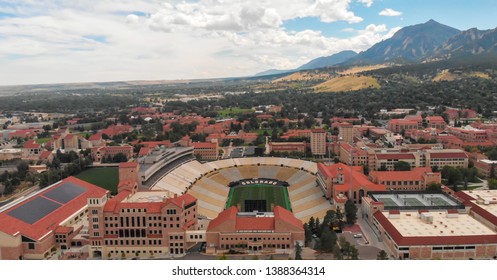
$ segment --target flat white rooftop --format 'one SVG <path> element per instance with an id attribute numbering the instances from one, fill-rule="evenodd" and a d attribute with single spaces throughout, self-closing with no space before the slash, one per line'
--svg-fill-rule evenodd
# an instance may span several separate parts
<path id="1" fill-rule="evenodd" d="M 428 222 L 424 221 L 417 212 L 411 211 L 401 211 L 400 214 L 389 214 L 389 211 L 382 211 L 383 214 L 401 234 L 403 237 L 426 237 L 461 236 L 484 235 L 494 235 L 497 233 L 467 214 L 451 214 L 452 217 L 448 217 L 447 211 L 437 211 L 423 212 L 432 217 L 432 221 Z"/>
<path id="2" fill-rule="evenodd" d="M 122 202 L 126 202 L 131 203 L 142 202 L 159 202 L 163 201 L 164 198 L 168 198 L 173 196 L 174 194 L 170 192 L 166 191 L 146 191 L 142 192 L 137 192 L 132 196 L 125 201 Z"/>
<path id="3" fill-rule="evenodd" d="M 491 213 L 492 215 L 497 216 L 497 190 L 473 190 L 471 191 L 462 191 L 466 194 L 473 198 L 474 200 L 473 202 L 483 209 Z"/>

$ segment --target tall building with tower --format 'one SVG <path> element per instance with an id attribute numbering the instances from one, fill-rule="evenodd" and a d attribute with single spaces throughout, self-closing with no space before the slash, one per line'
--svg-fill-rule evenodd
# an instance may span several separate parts
<path id="1" fill-rule="evenodd" d="M 316 128 L 311 131 L 311 139 L 310 137 L 311 144 L 311 151 L 313 155 L 313 156 L 322 157 L 326 154 L 326 132 L 324 129 L 320 128 Z"/>
<path id="2" fill-rule="evenodd" d="M 90 199 L 88 209 L 90 248 L 90 256 L 94 258 L 111 259 L 149 258 L 176 255 L 184 255 L 189 248 L 197 243 L 205 240 L 205 229 L 201 230 L 198 224 L 197 199 L 189 194 L 179 196 L 167 191 L 138 191 L 138 164 L 133 162 L 119 164 L 119 173 L 120 181 L 118 187 L 118 194 L 110 199 Z"/>

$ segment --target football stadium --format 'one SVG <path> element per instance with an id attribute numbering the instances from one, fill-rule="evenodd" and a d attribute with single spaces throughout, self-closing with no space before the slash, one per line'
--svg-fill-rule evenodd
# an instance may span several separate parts
<path id="1" fill-rule="evenodd" d="M 202 163 L 196 160 L 192 160 L 182 164 L 167 172 L 152 185 L 151 189 L 171 192 L 175 194 L 189 193 L 198 199 L 198 210 L 200 215 L 212 219 L 217 217 L 219 213 L 231 206 L 236 206 L 243 212 L 270 212 L 277 205 L 293 212 L 294 216 L 306 223 L 310 217 L 323 218 L 327 211 L 331 209 L 329 201 L 325 198 L 316 181 L 317 163 L 295 159 L 271 157 L 258 157 L 256 158 L 244 158 L 228 159 Z"/>

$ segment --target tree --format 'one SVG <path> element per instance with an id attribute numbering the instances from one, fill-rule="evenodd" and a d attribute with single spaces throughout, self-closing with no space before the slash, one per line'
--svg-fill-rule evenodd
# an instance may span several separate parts
<path id="1" fill-rule="evenodd" d="M 121 153 L 117 153 L 112 159 L 112 162 L 116 163 L 125 162 L 127 161 L 127 158 L 125 154 Z"/>
<path id="2" fill-rule="evenodd" d="M 343 255 L 339 246 L 336 246 L 334 247 L 332 252 L 335 258 L 335 259 L 339 260 L 343 260 Z"/>
<path id="3" fill-rule="evenodd" d="M 308 226 L 311 232 L 315 234 L 315 221 L 314 217 L 311 216 L 311 218 L 309 220 Z"/>
<path id="4" fill-rule="evenodd" d="M 462 179 L 462 173 L 460 169 L 452 167 L 453 166 L 444 166 L 441 173 L 442 173 L 442 178 L 447 179 L 447 183 L 450 185 L 454 185 L 454 184 Z"/>
<path id="5" fill-rule="evenodd" d="M 295 260 L 302 260 L 302 248 L 300 244 L 300 243 L 297 242 L 295 246 Z"/>
<path id="6" fill-rule="evenodd" d="M 441 184 L 439 183 L 433 182 L 429 184 L 427 188 L 427 191 L 432 191 L 441 192 Z"/>
<path id="7" fill-rule="evenodd" d="M 343 256 L 343 259 L 350 260 L 358 260 L 358 249 L 344 238 L 342 235 L 339 239 L 339 245 L 341 249 L 341 252 Z"/>
<path id="8" fill-rule="evenodd" d="M 337 238 L 336 233 L 332 231 L 328 228 L 324 228 L 320 238 L 320 250 L 324 251 L 325 252 L 331 252 L 333 249 L 336 243 Z"/>
<path id="9" fill-rule="evenodd" d="M 497 160 L 497 148 L 495 145 L 487 154 L 489 160 Z"/>
<path id="10" fill-rule="evenodd" d="M 314 225 L 313 232 L 319 236 L 320 236 L 321 232 L 320 231 L 320 222 L 319 218 L 316 218 Z"/>
<path id="11" fill-rule="evenodd" d="M 12 183 L 8 180 L 6 182 L 5 180 L 4 187 L 4 193 L 2 194 L 7 195 L 8 195 L 14 192 L 15 188 Z"/>
<path id="12" fill-rule="evenodd" d="M 491 166 L 490 171 L 489 178 L 496 179 L 495 164 L 496 163 L 492 163 Z"/>
<path id="13" fill-rule="evenodd" d="M 382 250 L 378 253 L 377 258 L 377 260 L 388 260 L 388 256 L 386 252 L 383 250 Z"/>
<path id="14" fill-rule="evenodd" d="M 491 189 L 497 189 L 497 179 L 491 178 L 489 178 L 487 182 L 488 182 L 488 188 Z"/>
<path id="15" fill-rule="evenodd" d="M 351 225 L 354 224 L 357 219 L 357 210 L 358 210 L 356 206 L 352 201 L 350 198 L 345 204 L 345 208 L 346 218 L 347 224 Z"/>
<path id="16" fill-rule="evenodd" d="M 227 254 L 224 254 L 217 259 L 222 260 L 228 260 L 227 256 L 225 255 Z"/>
<path id="17" fill-rule="evenodd" d="M 308 245 L 312 240 L 312 232 L 309 227 L 308 223 L 304 223 L 305 240 Z"/>
<path id="18" fill-rule="evenodd" d="M 25 179 L 28 172 L 29 166 L 29 164 L 27 162 L 23 161 L 21 161 L 17 166 L 18 175 L 20 180 L 24 180 Z"/>
<path id="19" fill-rule="evenodd" d="M 411 169 L 411 167 L 409 163 L 404 161 L 399 161 L 394 164 L 394 171 L 410 171 Z"/>

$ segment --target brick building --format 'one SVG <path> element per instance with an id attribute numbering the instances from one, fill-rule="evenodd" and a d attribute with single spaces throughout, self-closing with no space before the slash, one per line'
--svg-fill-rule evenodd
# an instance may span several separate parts
<path id="1" fill-rule="evenodd" d="M 313 129 L 311 132 L 310 143 L 311 141 L 311 153 L 312 151 L 313 156 L 323 157 L 326 153 L 326 132 L 324 129 L 318 128 L 317 129 Z"/>
<path id="2" fill-rule="evenodd" d="M 201 160 L 217 160 L 219 153 L 219 144 L 216 142 L 212 143 L 208 142 L 194 142 L 190 144 L 193 148 L 193 154 L 194 156 L 198 156 Z"/>
<path id="3" fill-rule="evenodd" d="M 306 147 L 306 143 L 305 141 L 303 142 L 269 142 L 269 152 L 285 152 L 290 153 L 292 152 L 305 153 Z"/>
<path id="4" fill-rule="evenodd" d="M 381 184 L 385 186 L 387 190 L 400 191 L 417 191 L 426 190 L 427 186 L 431 183 L 441 183 L 441 172 L 432 172 L 431 168 L 425 167 L 421 167 L 419 168 L 414 168 L 409 171 L 371 171 L 369 175 L 370 180 L 375 183 Z"/>
<path id="5" fill-rule="evenodd" d="M 485 203 L 483 198 L 477 201 L 477 196 L 484 197 L 483 193 L 465 192 L 456 193 L 464 204 L 450 196 L 440 193 L 432 194 L 423 192 L 405 194 L 392 192 L 371 195 L 363 200 L 363 213 L 374 231 L 385 245 L 389 254 L 396 259 L 484 259 L 493 258 L 497 253 L 497 246 L 496 217 L 491 213 L 496 204 Z M 487 195 L 491 202 L 495 193 Z"/>
<path id="6" fill-rule="evenodd" d="M 118 154 L 121 153 L 125 155 L 127 159 L 131 158 L 133 154 L 133 147 L 128 145 L 124 145 L 122 146 L 105 146 L 93 148 L 91 150 L 91 154 L 92 158 L 95 162 L 99 162 L 103 159 L 109 157 L 113 157 Z"/>
<path id="7" fill-rule="evenodd" d="M 253 252 L 292 252 L 296 242 L 303 246 L 305 239 L 304 229 L 302 222 L 298 219 L 289 211 L 279 206 L 274 207 L 273 212 L 257 213 L 251 213 L 239 212 L 235 205 L 222 212 L 213 220 L 209 224 L 207 231 L 207 253 L 218 253 L 230 250 Z"/>
<path id="8" fill-rule="evenodd" d="M 366 196 L 369 191 L 385 191 L 385 186 L 384 185 L 371 182 L 366 175 L 364 175 L 362 166 L 349 166 L 341 163 L 330 165 L 325 165 L 321 163 L 318 163 L 317 181 L 326 198 L 329 198 L 336 206 L 340 206 L 343 210 L 343 206 L 349 197 L 354 203 L 362 203 L 362 197 Z"/>
<path id="9" fill-rule="evenodd" d="M 73 177 L 69 177 L 63 180 L 15 202 L 0 208 L 0 259 L 16 260 L 21 259 L 47 259 L 59 254 L 61 249 L 68 249 L 72 247 L 79 247 L 88 243 L 87 236 L 82 229 L 87 228 L 88 200 L 97 199 L 105 201 L 109 195 L 109 191 Z"/>

